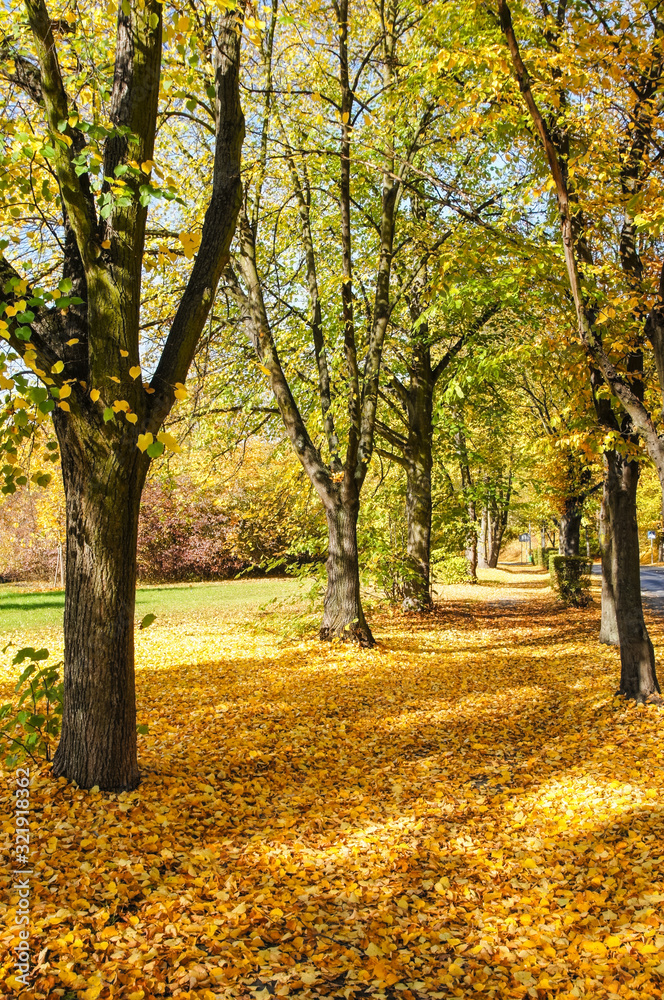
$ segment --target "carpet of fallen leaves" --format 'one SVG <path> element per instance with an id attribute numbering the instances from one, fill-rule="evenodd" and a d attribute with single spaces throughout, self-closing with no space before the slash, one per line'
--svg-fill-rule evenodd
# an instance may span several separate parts
<path id="1" fill-rule="evenodd" d="M 143 781 L 138 791 L 114 795 L 78 790 L 40 770 L 32 785 L 33 862 L 31 946 L 36 973 L 23 998 L 158 998 L 379 997 L 661 997 L 664 993 L 664 824 L 661 801 L 664 767 L 661 709 L 628 705 L 613 696 L 619 671 L 617 652 L 597 644 L 598 606 L 572 611 L 558 607 L 539 576 L 502 573 L 502 585 L 447 590 L 445 601 L 430 618 L 374 612 L 375 650 L 318 644 L 314 638 L 277 643 L 270 624 L 208 614 L 162 622 L 137 638 L 139 719 L 149 723 L 149 735 L 139 738 Z M 12 956 L 15 897 L 9 892 L 0 942 L 0 996 L 15 995 Z M 2 819 L 6 846 L 11 845 L 13 777 L 4 776 Z M 656 649 L 664 640 L 663 620 L 650 618 Z"/>

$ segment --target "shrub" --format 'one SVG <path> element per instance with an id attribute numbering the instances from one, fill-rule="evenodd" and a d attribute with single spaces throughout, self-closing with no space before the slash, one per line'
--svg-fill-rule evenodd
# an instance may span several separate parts
<path id="1" fill-rule="evenodd" d="M 559 553 L 556 547 L 548 547 L 544 548 L 538 547 L 533 548 L 533 561 L 535 565 L 539 565 L 548 569 L 549 565 L 550 556 Z"/>
<path id="2" fill-rule="evenodd" d="M 28 647 L 18 650 L 12 661 L 12 665 L 19 665 L 29 661 L 15 684 L 14 692 L 18 697 L 17 703 L 9 702 L 0 707 L 0 759 L 4 759 L 5 766 L 12 767 L 29 757 L 35 764 L 42 760 L 51 762 L 52 752 L 61 732 L 63 704 L 63 685 L 60 672 L 63 663 L 39 665 L 43 661 L 48 661 L 49 650 Z M 138 733 L 145 734 L 149 731 L 147 725 L 142 724 L 136 727 Z M 6 652 L 9 647 L 5 646 L 2 652 Z"/>
<path id="3" fill-rule="evenodd" d="M 13 766 L 29 757 L 35 762 L 41 759 L 50 760 L 52 747 L 60 732 L 62 711 L 62 684 L 58 670 L 63 664 L 39 666 L 40 662 L 48 659 L 48 650 L 29 647 L 18 651 L 11 662 L 16 665 L 29 661 L 15 685 L 15 693 L 19 696 L 16 704 L 8 703 L 0 707 L 0 755 L 4 756 L 7 766 Z"/>
<path id="4" fill-rule="evenodd" d="M 436 577 L 439 582 L 448 585 L 466 583 L 469 581 L 469 577 L 467 559 L 463 556 L 451 556 L 447 555 L 437 564 L 436 571 Z"/>
<path id="5" fill-rule="evenodd" d="M 563 603 L 570 606 L 583 607 L 589 603 L 590 579 L 592 568 L 592 561 L 583 556 L 563 556 L 553 553 L 549 556 L 549 569 L 552 587 L 556 591 Z"/>

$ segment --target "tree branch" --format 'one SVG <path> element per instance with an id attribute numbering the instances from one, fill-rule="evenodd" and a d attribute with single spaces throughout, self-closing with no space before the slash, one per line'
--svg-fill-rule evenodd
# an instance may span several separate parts
<path id="1" fill-rule="evenodd" d="M 241 204 L 242 190 L 240 175 L 241 148 L 244 137 L 244 119 L 239 98 L 240 34 L 237 28 L 237 14 L 233 11 L 222 16 L 213 55 L 215 72 L 216 110 L 216 138 L 211 199 L 204 219 L 200 247 L 150 387 L 156 390 L 151 402 L 148 424 L 150 430 L 157 430 L 173 404 L 175 383 L 185 381 L 200 336 L 213 302 L 220 276 L 229 262 L 229 249 Z"/>

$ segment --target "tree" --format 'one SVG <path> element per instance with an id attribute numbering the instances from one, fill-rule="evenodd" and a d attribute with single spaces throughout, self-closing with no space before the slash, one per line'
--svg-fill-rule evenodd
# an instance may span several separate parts
<path id="1" fill-rule="evenodd" d="M 643 335 L 650 340 L 659 379 L 660 400 L 664 391 L 664 283 L 653 289 L 653 257 L 660 207 L 654 178 L 658 170 L 658 111 L 664 84 L 664 24 L 656 7 L 645 5 L 626 16 L 621 9 L 576 11 L 561 1 L 554 10 L 542 2 L 539 23 L 533 32 L 538 78 L 534 78 L 524 62 L 507 1 L 499 0 L 500 27 L 506 40 L 516 81 L 544 154 L 556 200 L 567 273 L 581 341 L 587 353 L 600 421 L 623 438 L 620 448 L 607 448 L 606 505 L 611 523 L 611 559 L 604 561 L 614 598 L 621 651 L 621 693 L 641 700 L 658 696 L 659 690 L 652 648 L 643 619 L 638 570 L 638 538 L 635 502 L 639 466 L 624 458 L 635 433 L 640 434 L 664 484 L 664 442 L 643 396 Z M 622 406 L 627 418 L 617 419 L 601 396 L 605 385 Z M 599 132 L 582 113 L 584 106 L 594 115 L 605 110 L 610 127 Z M 644 221 L 650 239 L 639 241 L 639 219 Z M 602 327 L 607 325 L 615 340 L 608 350 Z M 609 210 L 616 220 L 615 228 L 604 225 Z M 615 333 L 609 325 L 619 311 Z"/>
<path id="2" fill-rule="evenodd" d="M 442 377 L 466 343 L 488 324 L 497 311 L 497 305 L 491 304 L 485 307 L 478 317 L 455 324 L 458 329 L 448 329 L 439 311 L 424 310 L 422 300 L 426 287 L 426 269 L 424 263 L 407 296 L 411 323 L 406 342 L 396 356 L 404 358 L 400 367 L 405 369 L 407 378 L 393 366 L 381 395 L 389 408 L 377 423 L 378 433 L 391 448 L 389 452 L 378 448 L 380 454 L 404 467 L 407 479 L 406 507 L 407 511 L 407 561 L 403 609 L 422 611 L 430 608 L 430 570 L 433 450 L 435 393 Z M 387 420 L 394 415 L 398 417 L 399 429 Z M 437 356 L 434 360 L 431 353 L 437 346 Z M 448 349 L 443 345 L 451 341 Z"/>
<path id="3" fill-rule="evenodd" d="M 54 759 L 54 772 L 86 788 L 129 789 L 138 785 L 134 681 L 134 623 L 137 526 L 141 494 L 150 461 L 174 442 L 160 428 L 182 388 L 227 258 L 241 199 L 240 155 L 245 126 L 239 100 L 240 9 L 215 17 L 202 6 L 198 9 L 210 49 L 215 112 L 214 165 L 198 252 L 149 383 L 141 380 L 141 297 L 149 203 L 157 197 L 175 197 L 174 187 L 149 179 L 160 171 L 153 161 L 157 134 L 164 25 L 162 5 L 154 0 L 124 0 L 118 15 L 112 79 L 98 67 L 88 74 L 88 37 L 100 38 L 108 27 L 96 6 L 84 16 L 82 35 L 57 42 L 60 22 L 53 21 L 43 0 L 26 0 L 27 23 L 4 48 L 5 110 L 16 132 L 43 134 L 35 154 L 26 145 L 23 162 L 36 192 L 31 207 L 35 217 L 47 212 L 46 229 L 52 235 L 40 273 L 45 276 L 59 269 L 62 277 L 55 300 L 41 289 L 39 259 L 33 269 L 34 285 L 6 255 L 0 260 L 0 275 L 5 292 L 4 329 L 11 348 L 48 388 L 32 395 L 52 417 L 60 449 L 67 518 L 64 708 L 61 740 Z M 59 197 L 51 201 L 41 194 L 54 182 Z M 27 239 L 30 220 L 21 224 Z"/>
<path id="4" fill-rule="evenodd" d="M 254 159 L 247 169 L 247 195 L 242 208 L 234 264 L 227 277 L 261 368 L 267 374 L 286 432 L 325 509 L 329 537 L 326 592 L 320 638 L 344 637 L 372 646 L 373 638 L 361 605 L 357 540 L 357 522 L 361 493 L 373 452 L 380 371 L 390 312 L 395 233 L 405 185 L 426 133 L 433 109 L 408 86 L 402 49 L 416 31 L 420 10 L 391 0 L 368 11 L 340 0 L 303 17 L 315 40 L 319 31 L 328 44 L 320 45 L 287 26 L 279 27 L 275 0 L 262 42 L 261 124 Z M 308 90 L 294 94 L 294 75 L 307 81 Z M 359 321 L 356 299 L 360 292 L 366 309 L 364 322 Z M 321 104 L 331 112 L 326 120 L 320 112 Z M 268 157 L 268 149 L 282 152 Z"/>

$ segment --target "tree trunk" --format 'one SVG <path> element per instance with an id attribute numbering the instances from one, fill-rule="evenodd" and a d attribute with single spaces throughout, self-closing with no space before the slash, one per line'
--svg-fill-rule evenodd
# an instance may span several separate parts
<path id="1" fill-rule="evenodd" d="M 501 511 L 497 508 L 485 507 L 482 512 L 480 542 L 479 565 L 484 568 L 496 568 L 498 564 L 500 549 L 505 528 Z"/>
<path id="2" fill-rule="evenodd" d="M 582 515 L 581 512 L 575 509 L 570 503 L 565 513 L 560 519 L 559 526 L 559 553 L 564 556 L 578 556 L 580 548 L 580 531 Z"/>
<path id="3" fill-rule="evenodd" d="M 469 526 L 467 534 L 465 554 L 469 579 L 473 583 L 477 583 L 478 551 L 478 540 L 476 522 L 476 511 L 474 503 L 468 504 L 468 512 Z"/>
<path id="4" fill-rule="evenodd" d="M 481 522 L 479 564 L 483 568 L 497 568 L 499 556 L 503 536 L 507 525 L 512 488 L 512 474 L 510 470 L 506 480 L 502 478 L 504 473 L 499 472 L 493 480 L 487 475 L 484 480 L 482 490 L 484 497 Z"/>
<path id="5" fill-rule="evenodd" d="M 404 586 L 403 610 L 426 611 L 432 607 L 430 591 L 430 545 L 432 512 L 431 479 L 432 462 L 430 438 L 421 438 L 419 452 L 408 465 L 407 470 L 407 571 Z"/>
<path id="6" fill-rule="evenodd" d="M 660 690 L 656 674 L 654 652 L 644 621 L 641 596 L 639 549 L 636 510 L 636 497 L 639 471 L 638 462 L 627 462 L 616 452 L 605 453 L 607 486 L 606 494 L 610 525 L 610 584 L 613 590 L 621 658 L 620 694 L 640 702 L 657 698 Z"/>
<path id="7" fill-rule="evenodd" d="M 84 442 L 76 435 L 74 415 L 58 422 L 67 517 L 66 591 L 64 621 L 65 659 L 65 690 L 61 738 L 54 758 L 53 773 L 86 788 L 96 785 L 107 791 L 131 790 L 138 785 L 134 664 L 134 630 L 137 532 L 140 498 L 148 463 L 131 441 L 120 465 L 117 455 L 104 450 L 100 442 Z"/>
<path id="8" fill-rule="evenodd" d="M 426 611 L 431 610 L 430 575 L 430 552 L 432 509 L 432 477 L 433 397 L 434 387 L 430 361 L 430 350 L 428 345 L 416 345 L 414 349 L 409 396 L 408 440 L 404 453 L 407 476 L 407 520 L 408 528 L 407 551 L 407 570 L 404 588 L 403 610 Z"/>
<path id="9" fill-rule="evenodd" d="M 327 587 L 324 604 L 324 615 L 319 635 L 321 639 L 338 639 L 354 641 L 363 646 L 374 646 L 374 639 L 365 618 L 361 603 L 357 538 L 357 523 L 359 503 L 341 500 L 335 505 L 326 507 L 329 542 L 327 565 Z"/>
<path id="10" fill-rule="evenodd" d="M 614 591 L 612 579 L 612 542 L 609 510 L 608 485 L 608 468 L 605 473 L 599 525 L 599 536 L 601 556 L 602 572 L 601 619 L 599 641 L 604 644 L 615 645 L 619 644 L 618 630 Z"/>

